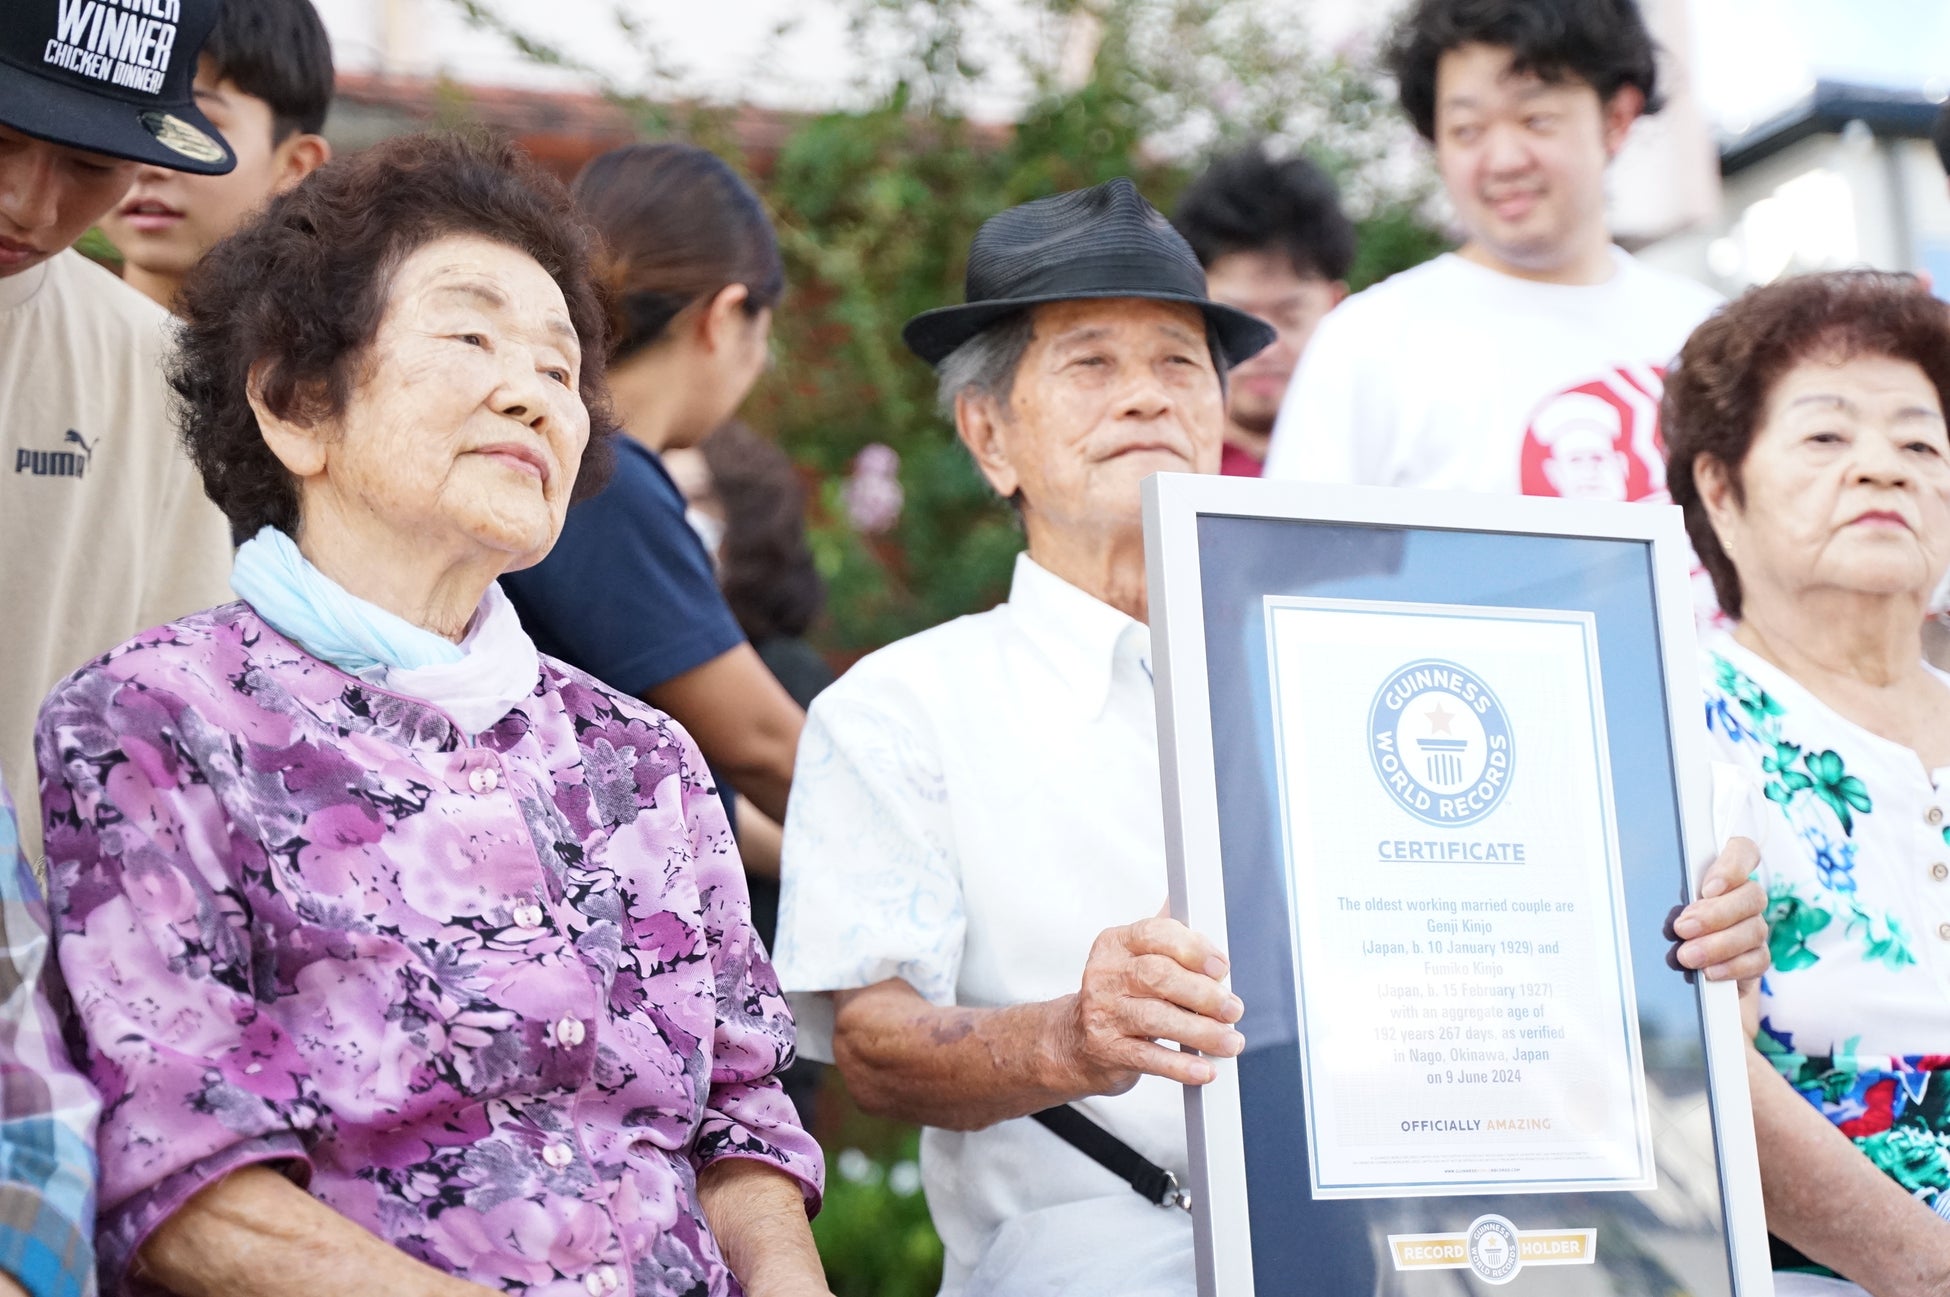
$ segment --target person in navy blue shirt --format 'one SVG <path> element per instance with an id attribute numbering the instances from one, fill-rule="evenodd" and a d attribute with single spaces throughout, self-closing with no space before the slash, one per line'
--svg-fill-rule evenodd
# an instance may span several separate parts
<path id="1" fill-rule="evenodd" d="M 718 157 L 687 144 L 632 144 L 592 159 L 573 185 L 578 204 L 604 240 L 611 329 L 608 381 L 621 427 L 613 480 L 600 494 L 570 509 L 560 540 L 543 562 L 501 579 L 536 647 L 671 715 L 692 734 L 716 773 L 768 817 L 782 822 L 804 713 L 752 650 L 720 593 L 709 556 L 685 517 L 685 501 L 659 461 L 660 451 L 696 444 L 735 413 L 766 364 L 772 311 L 784 290 L 783 268 L 773 229 L 756 195 Z M 777 861 L 747 857 L 749 872 L 776 877 Z"/>

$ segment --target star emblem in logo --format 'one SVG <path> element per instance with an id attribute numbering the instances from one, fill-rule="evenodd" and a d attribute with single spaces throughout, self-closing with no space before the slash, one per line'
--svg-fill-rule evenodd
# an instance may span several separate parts
<path id="1" fill-rule="evenodd" d="M 1509 786 L 1513 759 L 1510 720 L 1488 683 L 1455 662 L 1431 658 L 1407 662 L 1385 677 L 1369 711 L 1369 747 L 1375 774 L 1397 805 L 1417 820 L 1440 827 L 1459 827 L 1479 821 L 1494 811 Z"/>

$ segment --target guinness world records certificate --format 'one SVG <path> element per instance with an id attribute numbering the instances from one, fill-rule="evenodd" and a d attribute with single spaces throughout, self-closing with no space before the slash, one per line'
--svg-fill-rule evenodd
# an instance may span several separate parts
<path id="1" fill-rule="evenodd" d="M 1667 966 L 1663 920 L 1715 854 L 1685 534 L 1673 508 L 1159 475 L 1145 483 L 1146 546 L 1172 913 L 1226 949 L 1247 1049 L 1185 1095 L 1200 1297 L 1457 1297 L 1494 1291 L 1514 1297 L 1751 1297 L 1772 1291 L 1737 998 L 1729 984 L 1690 984 Z"/>
<path id="2" fill-rule="evenodd" d="M 1652 1141 L 1632 982 L 1595 638 L 1589 614 L 1268 596 L 1266 620 L 1288 864 L 1313 1193 L 1319 1197 L 1654 1188 Z"/>

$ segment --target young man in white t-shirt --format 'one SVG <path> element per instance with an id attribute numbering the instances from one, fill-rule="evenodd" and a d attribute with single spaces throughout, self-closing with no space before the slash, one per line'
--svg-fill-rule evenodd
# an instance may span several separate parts
<path id="1" fill-rule="evenodd" d="M 208 174 L 229 171 L 234 156 L 191 97 L 198 50 L 216 18 L 219 0 L 172 0 L 168 5 L 84 6 L 61 0 L 9 0 L 0 13 L 0 406 L 0 608 L 8 619 L 0 645 L 0 763 L 19 802 L 22 846 L 34 862 L 42 836 L 31 738 L 39 705 L 49 689 L 71 670 L 141 630 L 230 599 L 228 527 L 175 441 L 162 365 L 166 316 L 161 309 L 71 249 L 75 240 L 120 200 L 142 163 Z"/>
<path id="2" fill-rule="evenodd" d="M 1637 117 L 1660 107 L 1653 45 L 1634 0 L 1419 0 L 1398 26 L 1388 55 L 1406 111 L 1427 141 L 1467 237 L 1461 248 L 1355 295 L 1320 322 L 1276 422 L 1265 475 L 1294 480 L 1626 500 L 1664 499 L 1663 448 L 1657 428 L 1663 373 L 1692 329 L 1718 304 L 1718 296 L 1698 284 L 1646 267 L 1612 244 L 1605 214 L 1605 172 Z"/>

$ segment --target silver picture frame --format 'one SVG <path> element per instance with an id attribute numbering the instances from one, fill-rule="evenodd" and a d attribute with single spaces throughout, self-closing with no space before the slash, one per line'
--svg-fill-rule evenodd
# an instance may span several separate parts
<path id="1" fill-rule="evenodd" d="M 1215 730 L 1215 689 L 1240 691 L 1237 655 L 1215 665 L 1207 618 L 1217 580 L 1244 582 L 1231 603 L 1295 593 L 1294 587 L 1259 589 L 1239 569 L 1268 566 L 1279 552 L 1322 554 L 1307 580 L 1344 600 L 1361 598 L 1335 578 L 1332 553 L 1347 536 L 1361 541 L 1346 555 L 1354 585 L 1365 555 L 1409 544 L 1438 559 L 1441 548 L 1497 546 L 1515 557 L 1546 542 L 1598 542 L 1625 572 L 1644 560 L 1650 598 L 1615 598 L 1610 631 L 1657 659 L 1636 664 L 1663 703 L 1671 773 L 1661 781 L 1684 856 L 1672 862 L 1671 901 L 1691 898 L 1701 872 L 1716 854 L 1707 741 L 1700 710 L 1691 553 L 1679 511 L 1670 506 L 1324 486 L 1162 473 L 1144 482 L 1143 505 L 1171 913 L 1230 952 L 1237 978 L 1250 936 L 1229 920 L 1227 875 L 1275 867 L 1266 858 L 1227 860 L 1220 756 L 1232 763 L 1224 787 L 1250 781 L 1255 766 L 1239 764 L 1253 736 Z M 1562 1269 L 1526 1271 L 1508 1284 L 1459 1267 L 1424 1275 L 1384 1265 L 1382 1239 L 1420 1239 L 1413 1222 L 1434 1203 L 1386 1199 L 1364 1205 L 1303 1200 L 1298 1189 L 1282 1190 L 1256 1212 L 1247 1147 L 1303 1119 L 1301 1097 L 1276 1089 L 1272 1099 L 1240 1081 L 1254 1056 L 1254 1012 L 1262 1023 L 1298 1009 L 1248 1002 L 1246 1058 L 1218 1061 L 1216 1080 L 1185 1092 L 1200 1297 L 1348 1297 L 1353 1279 L 1312 1279 L 1292 1262 L 1333 1249 L 1370 1248 L 1377 1297 L 1406 1294 L 1630 1292 L 1632 1280 Z M 1714 1185 L 1692 1185 L 1699 1210 L 1718 1209 L 1720 1239 L 1653 1261 L 1688 1291 L 1758 1297 L 1773 1290 L 1746 1074 L 1746 1047 L 1735 986 L 1702 980 L 1682 993 L 1696 1007 L 1705 1112 L 1659 1113 L 1664 1148 L 1707 1159 L 1717 1176 L 1717 1204 L 1705 1203 Z M 1641 908 L 1628 916 L 1639 935 L 1665 918 Z M 1637 969 L 1640 979 L 1678 979 L 1662 962 Z M 1316 1213 L 1330 1210 L 1331 1228 L 1315 1229 Z M 1259 1234 L 1297 1232 L 1300 1239 L 1255 1239 Z M 1251 639 L 1230 625 L 1225 642 Z"/>

